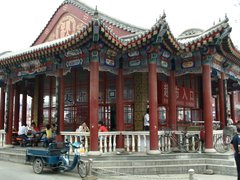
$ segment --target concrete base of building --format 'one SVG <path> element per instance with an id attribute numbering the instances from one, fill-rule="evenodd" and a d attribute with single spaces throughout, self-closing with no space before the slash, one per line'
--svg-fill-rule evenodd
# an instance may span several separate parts
<path id="1" fill-rule="evenodd" d="M 161 151 L 159 150 L 148 150 L 147 153 L 149 155 L 154 155 L 161 154 Z"/>
<path id="2" fill-rule="evenodd" d="M 126 150 L 123 148 L 116 148 L 116 151 L 119 152 L 124 152 Z"/>
<path id="3" fill-rule="evenodd" d="M 10 144 L 5 144 L 4 143 L 3 148 L 11 148 L 15 146 L 11 144 Z"/>
<path id="4" fill-rule="evenodd" d="M 103 154 L 99 151 L 90 151 L 86 154 L 89 156 L 101 156 Z"/>
<path id="5" fill-rule="evenodd" d="M 204 152 L 207 153 L 216 153 L 216 150 L 213 148 L 205 148 Z"/>

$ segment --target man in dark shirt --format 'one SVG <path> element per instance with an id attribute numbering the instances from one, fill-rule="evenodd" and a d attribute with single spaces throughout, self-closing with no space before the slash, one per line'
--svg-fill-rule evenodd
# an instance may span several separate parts
<path id="1" fill-rule="evenodd" d="M 231 149 L 234 150 L 234 156 L 237 168 L 238 180 L 240 180 L 240 127 L 237 126 L 237 133 L 233 138 L 231 141 Z"/>

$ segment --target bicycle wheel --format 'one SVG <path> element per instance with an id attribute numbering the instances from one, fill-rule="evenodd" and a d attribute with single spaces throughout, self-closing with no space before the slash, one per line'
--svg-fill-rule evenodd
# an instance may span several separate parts
<path id="1" fill-rule="evenodd" d="M 89 172 L 89 169 L 87 163 L 81 160 L 78 162 L 77 168 L 78 170 L 78 174 L 79 174 L 81 178 L 83 178 L 87 176 Z"/>
<path id="2" fill-rule="evenodd" d="M 215 143 L 214 146 L 215 150 L 220 153 L 224 153 L 228 151 L 230 147 L 230 136 L 226 136 L 226 137 L 221 136 L 217 138 Z"/>
<path id="3" fill-rule="evenodd" d="M 188 135 L 190 136 L 186 136 L 183 140 L 183 144 L 182 147 L 185 151 L 186 152 L 197 152 L 199 149 L 200 145 L 200 141 L 198 136 L 196 135 Z"/>

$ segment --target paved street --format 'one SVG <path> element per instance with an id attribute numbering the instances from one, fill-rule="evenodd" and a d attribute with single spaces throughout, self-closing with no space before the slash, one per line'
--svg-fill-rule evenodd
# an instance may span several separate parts
<path id="1" fill-rule="evenodd" d="M 33 171 L 32 166 L 28 165 L 21 164 L 9 162 L 7 161 L 0 161 L 0 179 L 13 180 L 56 180 L 66 180 L 66 178 L 69 180 L 74 180 L 81 179 L 79 175 L 76 173 L 77 174 L 63 173 L 53 173 L 51 170 L 47 171 L 47 170 L 42 174 L 35 174 Z"/>
<path id="2" fill-rule="evenodd" d="M 65 180 L 66 178 L 69 180 L 73 180 L 80 179 L 80 178 L 77 173 L 54 173 L 50 170 L 45 170 L 43 174 L 35 174 L 32 169 L 32 166 L 4 161 L 0 161 L 0 173 L 1 179 L 14 180 L 24 180 L 28 179 L 35 180 L 42 180 L 44 177 L 44 180 Z M 167 180 L 188 180 L 190 176 L 181 174 L 179 175 L 140 175 L 130 176 L 100 177 L 96 178 L 99 180 L 115 180 L 113 179 L 120 180 L 152 180 L 156 179 Z M 211 175 L 203 175 L 195 174 L 194 177 L 195 180 L 236 180 L 237 178 L 233 176 Z"/>

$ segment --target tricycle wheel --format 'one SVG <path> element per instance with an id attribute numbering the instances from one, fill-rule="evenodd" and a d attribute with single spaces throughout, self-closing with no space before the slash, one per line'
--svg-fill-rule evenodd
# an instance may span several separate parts
<path id="1" fill-rule="evenodd" d="M 85 161 L 80 160 L 78 163 L 77 170 L 78 168 L 78 173 L 82 179 L 83 178 L 86 177 L 88 174 L 88 170 L 89 172 L 88 168 L 87 163 L 83 162 Z"/>
<path id="2" fill-rule="evenodd" d="M 43 166 L 43 162 L 41 158 L 36 158 L 33 163 L 33 171 L 37 174 L 41 174 L 43 170 L 44 164 Z"/>

